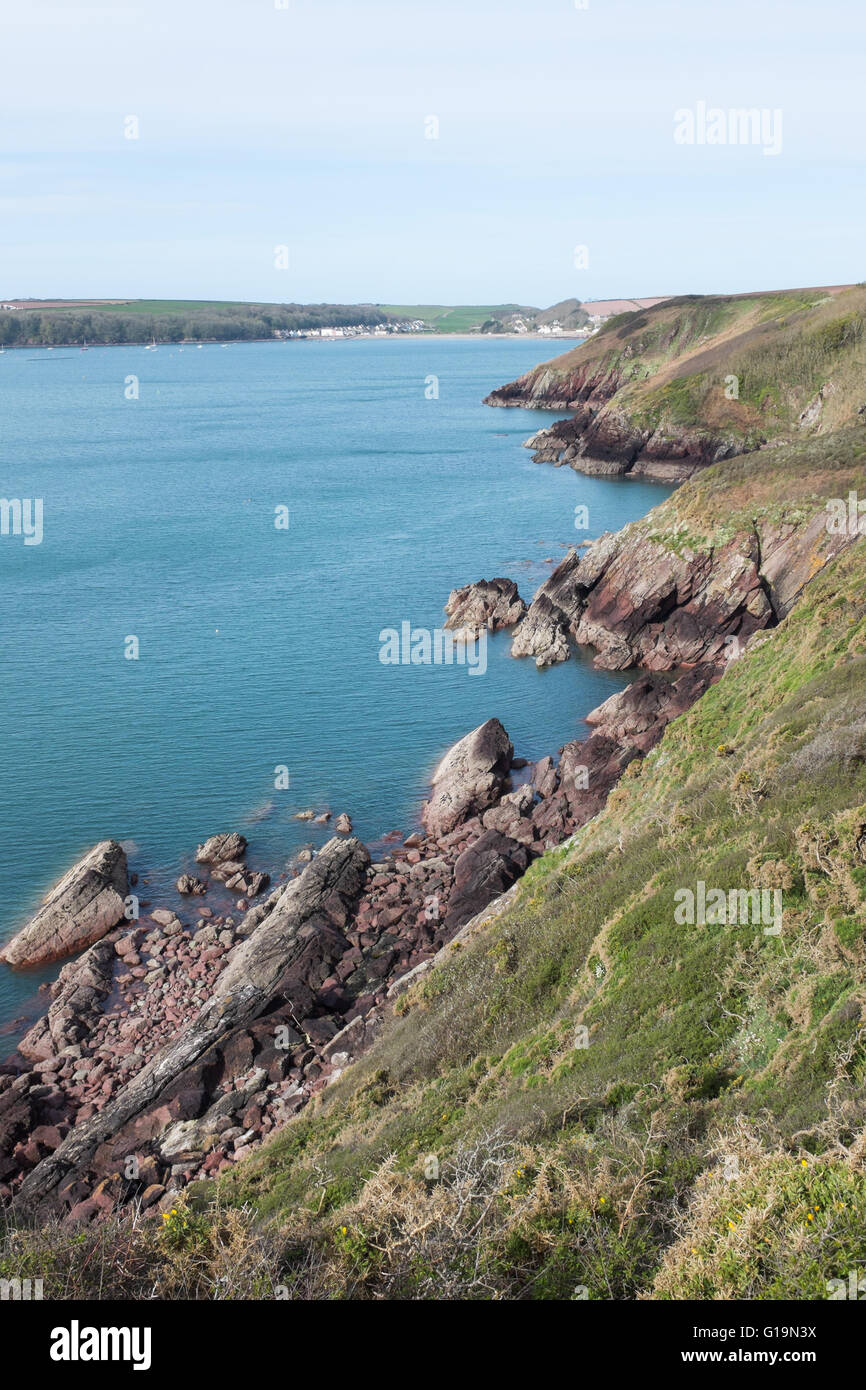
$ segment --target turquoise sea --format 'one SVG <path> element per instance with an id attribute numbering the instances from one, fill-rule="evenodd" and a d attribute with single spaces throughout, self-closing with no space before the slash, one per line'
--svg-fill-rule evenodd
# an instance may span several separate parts
<path id="1" fill-rule="evenodd" d="M 441 626 L 450 589 L 480 577 L 511 576 L 527 600 L 568 546 L 647 513 L 670 489 L 641 481 L 594 478 L 535 464 L 521 442 L 554 415 L 483 407 L 482 396 L 536 364 L 550 349 L 536 340 L 397 339 L 189 347 L 17 350 L 0 359 L 0 494 L 7 499 L 43 499 L 43 540 L 26 546 L 22 535 L 0 535 L 0 644 L 3 758 L 3 838 L 0 850 L 0 940 L 13 935 L 51 882 L 99 838 L 124 840 L 147 899 L 173 896 L 173 882 L 206 834 L 235 827 L 249 836 L 250 862 L 277 873 L 304 843 L 320 844 L 331 832 L 291 819 L 299 808 L 347 810 L 365 841 L 413 827 L 433 768 L 447 746 L 492 714 L 502 719 L 520 755 L 535 758 L 586 732 L 582 717 L 627 679 L 595 670 L 583 656 L 546 672 L 510 657 L 507 633 L 490 639 L 483 676 L 458 666 L 391 666 L 379 662 L 381 629 Z M 10 1051 L 18 1034 L 11 1021 L 35 1012 L 35 987 L 58 970 L 17 974 L 0 965 L 0 1056 Z M 574 530 L 575 506 L 589 507 L 589 531 Z M 288 768 L 289 789 L 275 790 L 275 768 Z M 275 526 L 276 508 L 288 508 L 288 529 Z M 139 659 L 124 657 L 134 635 Z"/>

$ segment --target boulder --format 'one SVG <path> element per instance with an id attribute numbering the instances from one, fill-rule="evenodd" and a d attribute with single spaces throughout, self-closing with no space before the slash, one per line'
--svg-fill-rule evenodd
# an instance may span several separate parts
<path id="1" fill-rule="evenodd" d="M 203 895 L 207 890 L 207 883 L 194 876 L 187 874 L 181 874 L 176 883 L 176 890 L 182 895 Z"/>
<path id="2" fill-rule="evenodd" d="M 61 1185 L 87 1173 L 96 1153 L 109 1144 L 114 1155 L 133 1151 L 137 1136 L 155 1137 L 179 1117 L 164 1100 L 184 1096 L 208 1078 L 202 1074 L 219 1058 L 219 1050 L 237 1030 L 244 1030 L 278 999 L 290 1001 L 296 1017 L 308 1017 L 314 1005 L 316 992 L 349 946 L 339 927 L 355 908 L 364 888 L 370 859 L 366 848 L 356 839 L 333 839 L 324 846 L 314 862 L 297 879 L 292 879 L 256 909 L 260 916 L 255 930 L 237 947 L 209 998 L 179 1034 L 157 1051 L 137 1074 L 109 1100 L 101 1111 L 79 1120 L 57 1150 L 44 1158 L 27 1176 L 18 1197 L 24 1209 L 56 1201 Z"/>
<path id="3" fill-rule="evenodd" d="M 516 625 L 526 614 L 526 604 L 520 596 L 516 584 L 508 578 L 496 578 L 490 581 L 482 580 L 452 591 L 444 610 L 448 616 L 444 627 L 457 630 L 458 636 L 468 641 L 475 640 L 484 629 L 492 631 Z"/>
<path id="4" fill-rule="evenodd" d="M 546 755 L 538 761 L 533 770 L 532 785 L 542 799 L 551 796 L 556 789 L 557 779 L 557 773 L 552 757 Z"/>
<path id="5" fill-rule="evenodd" d="M 468 734 L 451 748 L 442 760 L 434 773 L 431 796 L 422 811 L 422 821 L 429 834 L 437 837 L 451 832 L 459 825 L 491 806 L 505 789 L 514 748 L 499 719 L 492 718 Z"/>
<path id="6" fill-rule="evenodd" d="M 451 933 L 467 922 L 497 897 L 504 893 L 527 868 L 530 856 L 526 846 L 493 830 L 488 830 L 458 857 L 454 870 L 454 882 L 444 925 L 446 933 Z"/>
<path id="7" fill-rule="evenodd" d="M 127 857 L 120 844 L 111 839 L 99 843 L 71 869 L 47 895 L 35 916 L 0 952 L 0 960 L 13 967 L 30 967 L 49 963 L 84 949 L 102 938 L 124 919 L 125 901 L 129 888 Z"/>
<path id="8" fill-rule="evenodd" d="M 525 783 L 515 791 L 504 796 L 492 807 L 482 815 L 482 823 L 485 829 L 494 829 L 503 835 L 526 844 L 531 844 L 535 837 L 530 816 L 534 801 L 534 793 L 531 785 Z"/>
<path id="9" fill-rule="evenodd" d="M 204 864 L 221 864 L 227 861 L 236 861 L 242 859 L 246 851 L 247 841 L 243 835 L 237 832 L 227 832 L 214 835 L 208 838 L 204 844 L 198 846 L 196 854 L 196 862 Z"/>

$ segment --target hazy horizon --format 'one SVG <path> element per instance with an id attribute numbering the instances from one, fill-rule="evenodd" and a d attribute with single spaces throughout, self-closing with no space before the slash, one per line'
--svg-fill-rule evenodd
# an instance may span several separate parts
<path id="1" fill-rule="evenodd" d="M 676 3 L 537 0 L 530 9 L 514 0 L 444 0 L 433 13 L 378 0 L 360 9 L 340 0 L 263 0 L 257 4 L 61 6 L 35 2 L 1 20 L 7 66 L 0 102 L 0 204 L 7 240 L 0 290 L 7 297 L 216 299 L 278 302 L 532 304 L 617 297 L 754 290 L 860 281 L 865 194 L 860 176 L 864 99 L 860 70 L 866 14 L 850 0 L 828 0 L 819 18 L 811 4 L 737 1 L 706 11 Z M 722 144 L 703 124 L 736 111 L 756 111 L 765 123 L 750 139 Z M 697 114 L 696 134 L 674 136 L 683 112 Z"/>

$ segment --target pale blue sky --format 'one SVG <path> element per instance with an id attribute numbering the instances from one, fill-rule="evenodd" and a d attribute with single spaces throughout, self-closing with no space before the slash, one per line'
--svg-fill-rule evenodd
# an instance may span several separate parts
<path id="1" fill-rule="evenodd" d="M 4 0 L 0 30 L 0 213 L 4 235 L 0 296 L 154 296 L 316 301 L 551 303 L 562 298 L 743 290 L 866 279 L 864 262 L 866 98 L 863 70 L 866 9 L 861 0 L 726 0 L 591 0 L 583 11 L 570 0 L 290 0 L 284 10 L 269 0 L 167 0 L 85 6 Z M 703 101 L 710 107 L 782 110 L 782 150 L 772 157 L 757 146 L 677 145 L 673 113 Z M 289 270 L 274 269 L 274 246 L 290 246 Z M 139 118 L 139 139 L 124 138 L 124 118 Z M 588 269 L 574 268 L 576 245 L 588 247 Z M 438 117 L 439 139 L 425 139 L 425 118 Z"/>

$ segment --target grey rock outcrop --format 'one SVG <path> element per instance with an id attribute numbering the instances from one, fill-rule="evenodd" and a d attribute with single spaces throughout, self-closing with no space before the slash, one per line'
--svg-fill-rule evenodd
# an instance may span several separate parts
<path id="1" fill-rule="evenodd" d="M 125 900 L 129 889 L 127 857 L 120 844 L 111 839 L 99 843 L 71 868 L 47 895 L 35 916 L 7 944 L 0 953 L 0 959 L 10 966 L 24 968 L 47 964 L 84 949 L 102 938 L 124 918 Z"/>
<path id="2" fill-rule="evenodd" d="M 429 834 L 436 836 L 447 834 L 464 821 L 491 806 L 505 789 L 514 749 L 507 733 L 498 719 L 492 718 L 468 734 L 451 748 L 434 772 L 431 797 L 422 811 L 422 820 Z"/>
<path id="3" fill-rule="evenodd" d="M 446 629 L 454 629 L 466 640 L 473 640 L 484 630 L 494 631 L 512 626 L 521 621 L 527 611 L 525 602 L 520 596 L 516 584 L 508 578 L 496 578 L 489 581 L 484 579 L 452 591 L 444 610 L 448 615 L 445 625 Z"/>
<path id="4" fill-rule="evenodd" d="M 203 844 L 198 846 L 196 854 L 196 862 L 204 864 L 215 864 L 242 859 L 246 851 L 247 841 L 243 835 L 237 832 L 226 832 L 211 836 Z"/>

